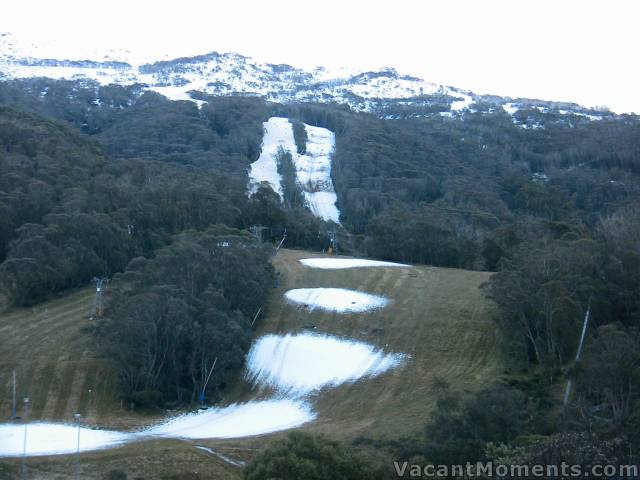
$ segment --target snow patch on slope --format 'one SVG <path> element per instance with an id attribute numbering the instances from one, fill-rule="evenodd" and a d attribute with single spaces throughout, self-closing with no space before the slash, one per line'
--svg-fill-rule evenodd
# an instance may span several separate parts
<path id="1" fill-rule="evenodd" d="M 114 83 L 122 85 L 142 84 L 145 90 L 153 90 L 175 100 L 193 100 L 188 92 L 194 90 L 211 95 L 227 95 L 239 93 L 246 95 L 259 95 L 270 101 L 283 103 L 292 101 L 335 102 L 346 104 L 359 111 L 374 111 L 380 100 L 410 98 L 420 95 L 441 94 L 445 87 L 416 78 L 399 75 L 393 68 L 382 68 L 365 72 L 351 68 L 332 70 L 321 68 L 307 71 L 287 65 L 277 65 L 259 62 L 239 54 L 210 52 L 205 54 L 170 59 L 144 57 L 125 50 L 91 51 L 79 45 L 57 45 L 53 42 L 42 43 L 23 42 L 8 33 L 0 36 L 0 74 L 10 78 L 46 77 L 56 79 L 91 79 L 102 85 Z"/>
<path id="2" fill-rule="evenodd" d="M 327 129 L 304 124 L 307 135 L 306 153 L 302 155 L 298 154 L 295 142 L 292 125 L 287 118 L 277 117 L 271 117 L 268 121 L 263 123 L 264 131 L 261 154 L 257 161 L 251 164 L 249 174 L 249 193 L 255 193 L 260 183 L 266 181 L 277 194 L 283 199 L 282 180 L 278 170 L 277 155 L 280 150 L 290 153 L 296 170 L 296 181 L 300 187 L 305 197 L 306 204 L 313 214 L 322 219 L 339 223 L 339 217 L 340 213 L 336 206 L 337 198 L 331 178 L 331 159 L 335 146 L 335 134 Z"/>
<path id="3" fill-rule="evenodd" d="M 280 149 L 290 152 L 293 156 L 297 155 L 292 126 L 287 118 L 277 117 L 270 117 L 268 121 L 263 123 L 264 131 L 261 153 L 257 161 L 250 165 L 249 178 L 249 189 L 250 193 L 255 193 L 261 182 L 268 182 L 271 188 L 283 199 L 283 192 L 276 157 Z"/>
<path id="4" fill-rule="evenodd" d="M 464 110 L 470 107 L 473 102 L 473 98 L 469 95 L 463 94 L 456 94 L 462 96 L 462 100 L 457 100 L 451 103 L 450 108 L 452 112 L 459 112 Z"/>
<path id="5" fill-rule="evenodd" d="M 339 224 L 340 213 L 336 206 L 337 200 L 331 177 L 331 157 L 335 148 L 335 134 L 328 129 L 304 124 L 307 135 L 306 154 L 302 155 L 294 155 L 297 181 L 303 190 L 308 207 L 317 216 L 327 221 L 331 220 Z"/>
<path id="6" fill-rule="evenodd" d="M 67 454 L 76 452 L 78 430 L 77 426 L 65 424 L 47 423 L 30 423 L 27 427 L 27 443 L 26 454 L 29 456 Z M 86 428 L 80 427 L 80 451 L 82 452 L 119 446 L 134 439 L 136 434 Z M 23 452 L 25 424 L 2 424 L 0 428 L 0 457 L 21 456 Z"/>
<path id="7" fill-rule="evenodd" d="M 397 263 L 365 259 L 345 258 L 307 258 L 305 259 L 300 259 L 300 262 L 307 267 L 323 269 L 342 269 L 351 268 L 374 267 L 411 267 L 411 265 Z"/>
<path id="8" fill-rule="evenodd" d="M 515 104 L 511 102 L 507 102 L 502 105 L 502 107 L 505 111 L 507 113 L 512 116 L 517 112 L 519 108 Z"/>
<path id="9" fill-rule="evenodd" d="M 295 335 L 265 335 L 255 342 L 248 355 L 246 378 L 254 384 L 273 387 L 281 393 L 295 397 L 300 397 L 328 386 L 335 387 L 347 382 L 352 382 L 362 378 L 378 375 L 401 364 L 406 356 L 399 354 L 388 354 L 365 343 L 346 340 L 331 336 L 306 333 Z"/>
<path id="10" fill-rule="evenodd" d="M 301 288 L 289 290 L 285 294 L 285 298 L 291 302 L 303 305 L 312 310 L 318 308 L 325 310 L 343 313 L 353 313 L 370 311 L 379 308 L 384 307 L 389 302 L 386 298 L 353 290 L 338 288 Z"/>
<path id="11" fill-rule="evenodd" d="M 212 438 L 235 438 L 265 434 L 297 427 L 314 419 L 316 415 L 306 403 L 289 399 L 254 401 L 242 404 L 235 404 L 222 408 L 212 408 L 199 412 L 187 414 L 173 418 L 166 422 L 146 430 L 141 434 L 165 437 L 197 439 Z"/>
<path id="12" fill-rule="evenodd" d="M 130 433 L 93 429 L 84 427 L 80 428 L 80 452 L 117 447 L 133 441 L 147 439 L 151 437 L 200 439 L 205 438 L 235 438 L 265 434 L 297 427 L 315 419 L 316 415 L 308 404 L 300 401 L 288 399 L 253 401 L 221 408 L 212 408 L 171 418 L 165 422 L 143 431 Z M 71 454 L 76 452 L 78 428 L 73 425 L 50 423 L 29 423 L 27 427 L 27 456 Z M 23 455 L 24 424 L 0 424 L 0 457 L 10 457 Z"/>

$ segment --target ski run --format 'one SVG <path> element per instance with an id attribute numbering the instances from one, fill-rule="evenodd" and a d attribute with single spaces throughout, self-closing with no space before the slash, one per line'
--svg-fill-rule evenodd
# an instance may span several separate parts
<path id="1" fill-rule="evenodd" d="M 291 155 L 296 171 L 296 182 L 301 189 L 305 197 L 306 204 L 313 214 L 324 220 L 339 223 L 340 213 L 336 205 L 337 198 L 331 178 L 331 156 L 335 148 L 335 134 L 328 129 L 304 124 L 307 135 L 306 154 L 299 154 L 295 143 L 292 125 L 288 118 L 276 117 L 271 117 L 268 121 L 263 123 L 264 131 L 261 153 L 257 161 L 251 164 L 249 172 L 249 193 L 255 193 L 261 182 L 267 182 L 272 189 L 283 199 L 283 191 L 281 177 L 278 171 L 277 156 L 280 151 L 286 152 Z"/>
<path id="2" fill-rule="evenodd" d="M 337 269 L 359 268 L 370 267 L 412 267 L 409 265 L 391 262 L 364 259 L 344 258 L 306 258 L 299 261 L 307 267 L 332 270 Z"/>
<path id="3" fill-rule="evenodd" d="M 285 298 L 293 303 L 302 305 L 311 310 L 318 308 L 324 310 L 342 313 L 356 313 L 369 311 L 383 307 L 389 302 L 383 297 L 352 290 L 337 288 L 302 288 L 290 290 L 285 293 Z"/>
<path id="4" fill-rule="evenodd" d="M 400 354 L 388 354 L 368 344 L 339 338 L 333 336 L 306 333 L 293 335 L 265 335 L 255 342 L 248 355 L 246 378 L 258 385 L 269 386 L 286 395 L 295 398 L 315 392 L 325 387 L 334 387 L 366 377 L 371 377 L 382 373 L 400 364 L 405 357 Z"/>
<path id="5" fill-rule="evenodd" d="M 275 397 L 221 407 L 213 407 L 172 417 L 154 426 L 139 431 L 123 432 L 104 430 L 69 424 L 45 422 L 0 424 L 0 457 L 59 455 L 118 447 L 131 442 L 153 438 L 204 439 L 226 439 L 262 435 L 298 427 L 317 419 L 308 397 L 326 388 L 331 388 L 379 375 L 399 366 L 409 358 L 403 353 L 388 353 L 370 344 L 328 335 L 305 333 L 301 334 L 267 334 L 255 340 L 247 356 L 245 379 L 255 387 L 272 389 Z M 334 288 L 302 288 L 286 291 L 285 298 L 290 302 L 304 305 L 311 310 L 317 308 L 339 313 L 356 313 L 384 307 L 389 302 L 386 298 L 353 290 Z M 309 258 L 300 260 L 308 268 L 331 269 L 366 267 L 408 267 L 408 265 L 359 259 Z M 288 145 L 290 125 L 286 119 L 271 118 L 265 125 L 265 141 L 269 147 L 262 150 L 274 152 L 273 145 Z M 312 148 L 309 157 L 328 157 L 331 148 L 317 138 L 330 138 L 325 132 L 310 134 L 310 142 L 325 145 Z M 277 180 L 265 159 L 265 163 L 252 170 L 267 181 Z M 329 173 L 318 174 L 314 169 L 302 168 L 307 180 L 314 181 Z"/>

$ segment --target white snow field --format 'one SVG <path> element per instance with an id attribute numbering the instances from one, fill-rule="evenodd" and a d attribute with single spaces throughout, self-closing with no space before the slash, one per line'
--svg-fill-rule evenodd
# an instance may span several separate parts
<path id="1" fill-rule="evenodd" d="M 165 437 L 197 439 L 212 438 L 235 438 L 265 434 L 296 427 L 315 419 L 315 414 L 306 403 L 289 399 L 278 399 L 274 400 L 252 401 L 242 404 L 235 404 L 222 408 L 211 408 L 200 412 L 181 415 L 142 432 L 142 434 Z"/>
<path id="2" fill-rule="evenodd" d="M 307 267 L 332 270 L 335 269 L 359 268 L 370 267 L 411 267 L 411 265 L 391 262 L 373 260 L 349 258 L 306 258 L 304 259 L 300 259 L 300 262 Z"/>
<path id="3" fill-rule="evenodd" d="M 249 178 L 249 193 L 255 193 L 260 183 L 266 181 L 283 200 L 283 191 L 276 156 L 281 148 L 290 154 L 296 169 L 296 181 L 301 188 L 305 197 L 306 204 L 313 214 L 322 219 L 339 223 L 340 213 L 336 206 L 337 198 L 331 178 L 331 158 L 335 145 L 335 134 L 327 129 L 304 124 L 307 135 L 306 154 L 302 155 L 298 154 L 294 138 L 292 125 L 287 118 L 277 117 L 271 117 L 268 121 L 263 123 L 264 131 L 261 154 L 257 161 L 250 165 Z"/>
<path id="4" fill-rule="evenodd" d="M 340 213 L 336 206 L 337 198 L 331 178 L 331 159 L 335 146 L 335 134 L 328 129 L 304 124 L 307 135 L 306 154 L 302 155 L 294 155 L 297 181 L 303 190 L 308 207 L 317 216 L 327 221 L 331 220 L 338 224 Z"/>
<path id="5" fill-rule="evenodd" d="M 76 452 L 78 428 L 73 425 L 49 423 L 29 423 L 27 427 L 27 448 L 25 453 L 29 456 L 67 454 Z M 86 428 L 80 427 L 80 452 L 119 446 L 135 438 L 136 434 Z M 23 455 L 25 424 L 12 424 L 0 424 L 0 457 L 17 456 Z"/>
<path id="6" fill-rule="evenodd" d="M 364 377 L 373 377 L 399 365 L 405 360 L 405 355 L 385 352 L 365 343 L 347 340 L 331 336 L 305 333 L 301 334 L 276 335 L 272 334 L 263 336 L 254 343 L 248 355 L 246 378 L 255 384 L 273 387 L 281 393 L 294 397 L 300 397 L 327 386 L 335 387 L 346 382 L 352 382 Z"/>
<path id="7" fill-rule="evenodd" d="M 283 199 L 283 193 L 281 183 L 281 177 L 278 172 L 277 165 L 276 156 L 280 148 L 291 153 L 293 157 L 297 156 L 297 150 L 294 139 L 292 126 L 287 118 L 277 117 L 270 117 L 268 121 L 263 123 L 264 133 L 261 153 L 257 161 L 250 165 L 249 178 L 249 189 L 250 193 L 255 193 L 260 183 L 264 181 L 268 182 L 273 190 Z"/>
<path id="8" fill-rule="evenodd" d="M 315 419 L 315 415 L 310 406 L 303 402 L 289 399 L 254 401 L 242 404 L 235 404 L 221 408 L 213 408 L 172 418 L 160 424 L 140 432 L 122 432 L 92 429 L 84 427 L 80 428 L 80 452 L 120 446 L 126 443 L 151 437 L 200 439 L 207 438 L 235 438 L 260 435 L 297 427 Z M 70 454 L 76 452 L 78 428 L 73 425 L 49 423 L 29 423 L 27 427 L 27 456 Z M 24 424 L 2 424 L 0 428 L 0 457 L 23 456 L 24 434 Z"/>
<path id="9" fill-rule="evenodd" d="M 383 307 L 389 302 L 386 298 L 353 290 L 338 288 L 301 288 L 287 291 L 284 296 L 292 303 L 302 304 L 312 310 L 316 308 L 343 313 L 353 313 L 370 311 L 379 308 Z"/>

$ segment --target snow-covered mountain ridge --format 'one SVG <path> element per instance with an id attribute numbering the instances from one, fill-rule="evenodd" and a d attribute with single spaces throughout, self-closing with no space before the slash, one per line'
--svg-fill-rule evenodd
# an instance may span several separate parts
<path id="1" fill-rule="evenodd" d="M 127 51 L 98 52 L 87 50 L 64 51 L 64 56 L 54 46 L 20 43 L 10 34 L 0 32 L 0 79 L 43 77 L 58 79 L 94 81 L 98 84 L 142 85 L 143 89 L 155 91 L 174 100 L 188 100 L 200 102 L 208 95 L 228 95 L 237 94 L 261 96 L 270 101 L 281 103 L 296 102 L 347 103 L 353 110 L 370 112 L 386 118 L 395 118 L 437 115 L 456 117 L 479 108 L 490 111 L 500 108 L 513 116 L 514 123 L 525 128 L 538 128 L 540 123 L 526 115 L 515 116 L 518 111 L 536 109 L 541 113 L 578 116 L 591 121 L 614 115 L 607 111 L 595 111 L 575 104 L 521 99 L 515 100 L 498 96 L 476 95 L 472 92 L 428 82 L 419 78 L 399 74 L 394 68 L 384 68 L 374 71 L 361 71 L 350 69 L 331 71 L 321 67 L 311 70 L 305 70 L 282 64 L 261 63 L 240 54 L 211 52 L 203 55 L 150 62 L 137 58 Z"/>

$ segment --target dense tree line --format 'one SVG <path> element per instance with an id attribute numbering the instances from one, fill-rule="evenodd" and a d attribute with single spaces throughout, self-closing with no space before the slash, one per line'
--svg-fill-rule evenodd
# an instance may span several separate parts
<path id="1" fill-rule="evenodd" d="M 112 295 L 107 312 L 95 329 L 105 354 L 115 362 L 126 397 L 137 403 L 149 406 L 195 402 L 203 392 L 207 398 L 217 398 L 237 369 L 242 367 L 251 336 L 251 320 L 264 301 L 267 290 L 272 284 L 272 268 L 268 260 L 272 250 L 248 234 L 222 226 L 213 226 L 203 232 L 189 231 L 181 234 L 168 246 L 157 251 L 153 258 L 136 257 L 131 261 L 124 272 L 114 277 Z"/>
<path id="2" fill-rule="evenodd" d="M 244 478 L 248 480 L 290 479 L 303 480 L 323 480 L 327 479 L 356 480 L 364 480 L 388 478 L 389 471 L 382 466 L 379 459 L 367 457 L 360 452 L 343 444 L 322 437 L 299 432 L 295 432 L 282 439 L 273 442 L 256 456 L 244 471 Z"/>
<path id="3" fill-rule="evenodd" d="M 288 208 L 304 208 L 305 204 L 305 198 L 301 188 L 297 180 L 296 168 L 292 158 L 291 153 L 280 149 L 276 157 L 277 165 L 277 170 L 281 177 L 281 183 L 283 191 L 283 201 Z"/>
<path id="4" fill-rule="evenodd" d="M 601 219 L 592 230 L 582 225 L 548 221 L 524 222 L 508 230 L 496 232 L 496 245 L 487 245 L 488 250 L 501 250 L 504 255 L 498 263 L 499 270 L 486 286 L 487 292 L 500 307 L 499 323 L 508 337 L 513 365 L 497 386 L 472 396 L 444 393 L 440 397 L 435 414 L 426 426 L 425 437 L 413 451 L 401 453 L 407 457 L 416 456 L 420 462 L 434 464 L 464 461 L 493 461 L 497 464 L 578 464 L 587 467 L 594 463 L 633 464 L 640 460 L 640 418 L 636 413 L 640 407 L 640 259 L 640 218 L 634 208 L 624 208 Z M 590 314 L 580 361 L 575 360 L 586 312 Z M 566 405 L 563 397 L 569 381 L 573 384 Z"/>
<path id="5" fill-rule="evenodd" d="M 303 122 L 334 130 L 337 142 L 332 172 L 344 226 L 354 252 L 385 259 L 496 271 L 485 289 L 499 307 L 499 322 L 511 339 L 513 370 L 498 385 L 476 396 L 457 398 L 444 388 L 426 437 L 398 452 L 432 462 L 450 461 L 460 456 L 508 462 L 566 458 L 581 450 L 609 459 L 638 459 L 640 284 L 640 221 L 635 206 L 640 198 L 640 122 L 630 115 L 598 121 L 523 108 L 515 118 L 520 123 L 534 119 L 541 127 L 525 129 L 514 124 L 512 117 L 486 103 L 459 119 L 425 114 L 441 106 L 421 106 L 422 118 L 407 118 L 411 108 L 396 104 L 398 120 L 384 120 L 337 105 L 271 105 L 260 99 L 202 97 L 209 102 L 200 108 L 189 102 L 173 102 L 139 87 L 98 86 L 90 83 L 32 79 L 0 83 L 0 108 L 0 281 L 3 304 L 27 305 L 56 291 L 84 284 L 95 275 L 116 276 L 114 297 L 100 331 L 117 363 L 128 398 L 151 404 L 193 401 L 202 386 L 202 374 L 214 351 L 221 357 L 207 395 L 212 399 L 222 391 L 249 339 L 247 320 L 260 302 L 270 274 L 264 251 L 240 230 L 262 224 L 265 241 L 279 241 L 286 232 L 287 245 L 319 249 L 327 247 L 326 226 L 302 207 L 290 159 L 281 155 L 280 168 L 285 188 L 285 203 L 265 184 L 251 197 L 246 196 L 247 167 L 259 154 L 263 121 L 271 115 L 292 117 L 298 151 L 305 147 Z M 233 297 L 249 278 L 236 272 L 249 272 L 258 281 L 255 300 Z M 584 315 L 589 308 L 592 316 L 581 362 L 574 361 Z M 575 386 L 567 406 L 559 408 L 559 392 L 570 378 Z"/>
<path id="6" fill-rule="evenodd" d="M 499 323 L 509 337 L 514 370 L 495 387 L 471 396 L 443 393 L 423 438 L 416 443 L 407 442 L 403 448 L 391 447 L 392 454 L 432 464 L 486 460 L 507 464 L 572 461 L 587 464 L 596 456 L 604 461 L 632 463 L 640 457 L 637 410 L 640 406 L 640 369 L 638 332 L 640 328 L 640 222 L 635 206 L 640 199 L 640 122 L 631 116 L 597 121 L 551 113 L 543 116 L 536 108 L 521 113 L 518 122 L 534 119 L 545 128 L 524 129 L 513 124 L 512 117 L 485 104 L 464 115 L 464 121 L 432 116 L 419 120 L 383 121 L 370 116 L 355 115 L 332 107 L 310 105 L 290 108 L 302 121 L 319 124 L 337 132 L 337 144 L 332 173 L 345 226 L 353 233 L 355 251 L 386 259 L 497 271 L 485 289 L 499 306 Z M 574 361 L 587 308 L 592 313 L 580 363 Z M 567 405 L 562 407 L 562 394 L 569 378 L 574 386 Z"/>
<path id="7" fill-rule="evenodd" d="M 171 242 L 171 236 L 187 229 L 202 229 L 218 223 L 238 228 L 247 228 L 255 224 L 268 226 L 264 240 L 279 240 L 287 230 L 287 244 L 319 248 L 327 242 L 324 226 L 296 201 L 296 205 L 284 205 L 268 195 L 246 196 L 246 169 L 259 153 L 263 108 L 252 99 L 221 99 L 198 111 L 190 102 L 171 102 L 158 95 L 145 94 L 123 109 L 117 108 L 110 127 L 92 136 L 83 135 L 74 128 L 11 108 L 0 107 L 0 210 L 3 220 L 0 226 L 0 281 L 4 286 L 1 304 L 24 305 L 39 301 L 55 291 L 84 284 L 95 275 L 111 275 L 120 270 L 136 255 L 151 255 L 154 250 Z M 212 141 L 209 151 L 201 141 L 205 136 Z M 173 129 L 174 124 L 182 124 L 181 129 Z M 9 87 L 0 82 L 0 89 Z"/>
<path id="8" fill-rule="evenodd" d="M 155 249 L 169 243 L 171 235 L 190 228 L 202 229 L 213 223 L 225 223 L 232 226 L 242 226 L 244 219 L 242 207 L 246 205 L 244 183 L 210 169 L 175 165 L 144 160 L 107 161 L 99 144 L 62 125 L 3 107 L 0 111 L 0 163 L 3 174 L 0 180 L 0 209 L 3 213 L 0 247 L 0 278 L 7 303 L 21 305 L 35 302 L 58 290 L 83 284 L 96 275 L 110 275 L 121 270 L 133 255 L 148 255 Z"/>
<path id="9" fill-rule="evenodd" d="M 286 232 L 287 244 L 319 248 L 328 243 L 323 224 L 300 205 L 283 204 L 270 189 L 262 187 L 256 195 L 247 197 L 246 167 L 258 155 L 264 111 L 252 99 L 222 99 L 198 110 L 188 102 L 170 102 L 156 94 L 143 94 L 105 115 L 109 119 L 91 135 L 81 134 L 74 126 L 12 108 L 0 107 L 0 213 L 0 302 L 2 307 L 34 304 L 62 290 L 88 284 L 94 276 L 114 277 L 113 296 L 108 305 L 106 321 L 94 332 L 119 373 L 124 396 L 138 404 L 157 405 L 188 403 L 201 394 L 204 368 L 210 368 L 214 352 L 219 360 L 204 395 L 215 399 L 242 362 L 250 337 L 248 322 L 263 301 L 266 286 L 271 281 L 266 252 L 246 233 L 228 228 L 247 229 L 253 225 L 266 225 L 263 241 L 279 241 Z M 194 274 L 200 272 L 188 289 L 182 275 Z M 42 113 L 54 118 L 62 113 L 56 108 Z M 38 102 L 32 112 L 44 108 Z"/>
<path id="10" fill-rule="evenodd" d="M 342 222 L 350 232 L 360 237 L 360 253 L 391 259 L 469 268 L 496 269 L 496 258 L 484 256 L 485 246 L 496 242 L 496 233 L 512 228 L 524 218 L 583 223 L 592 230 L 601 217 L 610 214 L 640 198 L 640 180 L 638 176 L 640 123 L 631 116 L 593 122 L 585 118 L 550 113 L 539 118 L 546 128 L 524 129 L 515 125 L 509 115 L 489 104 L 478 104 L 475 112 L 465 113 L 463 121 L 437 115 L 403 120 L 383 120 L 370 115 L 352 114 L 342 107 L 310 104 L 289 106 L 283 114 L 336 131 L 336 152 L 333 162 L 332 175 L 338 196 Z M 431 242 L 425 232 L 438 239 Z"/>

